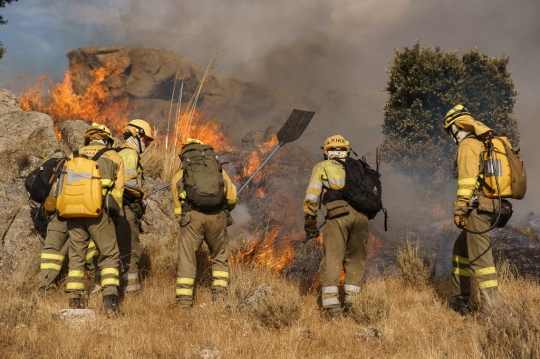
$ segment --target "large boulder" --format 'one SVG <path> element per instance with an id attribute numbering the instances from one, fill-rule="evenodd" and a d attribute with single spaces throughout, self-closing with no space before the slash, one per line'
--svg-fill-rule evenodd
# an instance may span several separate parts
<path id="1" fill-rule="evenodd" d="M 36 112 L 25 112 L 19 107 L 16 95 L 6 90 L 0 89 L 0 120 L 3 130 L 0 134 L 0 154 L 5 157 L 0 169 L 0 277 L 10 277 L 15 282 L 33 286 L 29 282 L 35 279 L 39 269 L 39 259 L 46 233 L 46 227 L 34 228 L 31 216 L 35 213 L 30 204 L 24 186 L 24 179 L 28 173 L 50 157 L 66 155 L 83 146 L 83 132 L 89 125 L 83 121 L 65 121 L 58 126 L 62 140 L 58 141 L 52 120 L 49 116 Z M 142 224 L 144 232 L 141 236 L 143 246 L 150 243 L 161 244 L 173 240 L 177 235 L 178 230 L 173 211 L 172 198 L 168 189 L 157 193 L 148 199 L 148 209 Z M 149 190 L 164 185 L 162 180 L 149 178 L 147 182 Z"/>
<path id="2" fill-rule="evenodd" d="M 183 108 L 192 98 L 197 97 L 197 103 L 205 118 L 219 121 L 233 141 L 239 142 L 246 133 L 252 130 L 268 130 L 276 132 L 285 121 L 293 108 L 308 109 L 306 104 L 296 96 L 286 92 L 264 84 L 243 81 L 221 77 L 212 72 L 207 74 L 194 62 L 167 50 L 161 49 L 137 47 L 109 46 L 105 47 L 84 47 L 67 53 L 75 92 L 81 95 L 85 93 L 94 80 L 93 71 L 104 67 L 110 75 L 105 78 L 104 84 L 113 98 L 130 98 L 131 117 L 145 118 L 159 125 L 157 122 L 167 119 L 172 100 L 174 110 L 178 101 L 181 82 L 183 82 L 182 104 Z M 204 77 L 205 81 L 200 92 L 197 96 L 197 89 Z"/>
<path id="3" fill-rule="evenodd" d="M 36 163 L 36 158 L 41 159 L 46 158 L 59 150 L 59 144 L 54 130 L 52 118 L 45 114 L 31 111 L 27 112 L 22 110 L 19 106 L 18 100 L 12 92 L 2 89 L 0 91 L 0 129 L 0 156 L 2 159 L 0 166 L 0 181 L 4 182 L 12 178 L 19 176 L 22 171 L 29 166 Z"/>

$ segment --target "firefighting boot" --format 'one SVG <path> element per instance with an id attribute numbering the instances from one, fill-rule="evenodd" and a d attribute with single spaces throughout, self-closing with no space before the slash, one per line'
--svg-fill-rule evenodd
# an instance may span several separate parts
<path id="1" fill-rule="evenodd" d="M 115 295 L 107 295 L 103 297 L 103 302 L 101 310 L 101 312 L 105 314 L 110 317 L 113 316 L 123 316 L 126 314 L 122 311 L 121 311 L 118 305 L 118 297 Z"/>
<path id="2" fill-rule="evenodd" d="M 81 298 L 70 298 L 69 301 L 69 308 L 72 309 L 83 309 L 84 307 Z"/>
<path id="3" fill-rule="evenodd" d="M 335 308 L 326 308 L 325 310 L 327 318 L 331 320 L 337 319 L 342 317 L 342 313 L 341 308 L 337 307 Z"/>
<path id="4" fill-rule="evenodd" d="M 228 295 L 228 291 L 227 288 L 223 287 L 216 287 L 212 288 L 212 301 L 215 302 L 223 302 L 227 299 Z"/>
<path id="5" fill-rule="evenodd" d="M 472 311 L 469 305 L 469 301 L 461 298 L 457 298 L 455 302 L 451 305 L 451 308 L 458 313 L 463 316 L 466 316 L 472 313 Z"/>
<path id="6" fill-rule="evenodd" d="M 189 296 L 177 296 L 176 298 L 175 307 L 178 307 L 184 310 L 191 310 L 193 306 L 193 297 Z"/>

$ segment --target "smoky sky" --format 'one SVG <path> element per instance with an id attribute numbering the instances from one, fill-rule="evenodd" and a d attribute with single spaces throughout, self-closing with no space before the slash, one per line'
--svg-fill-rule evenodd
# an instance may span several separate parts
<path id="1" fill-rule="evenodd" d="M 418 39 L 426 46 L 440 45 L 443 50 L 455 49 L 461 54 L 474 48 L 491 56 L 507 55 L 510 59 L 509 66 L 518 94 L 515 112 L 522 135 L 521 148 L 528 167 L 529 189 L 526 199 L 515 206 L 517 212 L 537 211 L 536 204 L 540 197 L 537 187 L 540 164 L 535 155 L 540 151 L 539 131 L 536 120 L 540 105 L 536 98 L 540 93 L 540 6 L 539 0 L 431 0 L 283 0 L 261 1 L 236 0 L 138 1 L 24 0 L 0 10 L 9 23 L 0 28 L 0 39 L 9 51 L 0 62 L 0 86 L 16 88 L 21 74 L 35 75 L 45 73 L 60 79 L 67 68 L 66 51 L 85 46 L 121 45 L 166 48 L 196 62 L 204 68 L 214 52 L 218 53 L 217 73 L 222 76 L 270 84 L 305 99 L 320 98 L 330 92 L 341 99 L 340 107 L 348 108 L 332 119 L 331 113 L 341 109 L 328 110 L 325 116 L 315 116 L 301 145 L 319 148 L 321 139 L 336 133 L 358 133 L 357 147 L 366 154 L 381 141 L 380 125 L 386 94 L 382 91 L 387 79 L 386 69 L 393 59 L 395 49 L 414 45 Z M 345 94 L 357 91 L 364 100 L 358 104 L 348 103 Z"/>

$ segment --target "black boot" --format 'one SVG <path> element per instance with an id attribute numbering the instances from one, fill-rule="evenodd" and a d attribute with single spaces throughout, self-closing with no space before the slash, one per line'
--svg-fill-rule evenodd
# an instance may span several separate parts
<path id="1" fill-rule="evenodd" d="M 461 315 L 464 316 L 470 315 L 472 311 L 469 305 L 469 301 L 458 297 L 451 307 L 455 311 Z"/>
<path id="2" fill-rule="evenodd" d="M 69 308 L 72 309 L 82 309 L 84 308 L 82 302 L 81 298 L 70 298 L 69 301 Z"/>
<path id="3" fill-rule="evenodd" d="M 109 316 L 123 316 L 126 314 L 125 313 L 121 311 L 118 305 L 118 297 L 115 295 L 107 295 L 103 297 L 103 304 L 101 309 L 102 313 L 103 313 Z"/>

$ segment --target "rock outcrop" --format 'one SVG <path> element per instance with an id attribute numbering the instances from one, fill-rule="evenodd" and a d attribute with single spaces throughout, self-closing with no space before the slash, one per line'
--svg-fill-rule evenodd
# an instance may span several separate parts
<path id="1" fill-rule="evenodd" d="M 181 80 L 183 83 L 182 103 L 185 103 L 191 99 L 203 77 L 205 71 L 194 62 L 167 50 L 161 49 L 137 47 L 108 46 L 104 47 L 84 47 L 68 52 L 70 70 L 73 75 L 73 86 L 76 93 L 84 94 L 94 78 L 91 71 L 101 68 L 107 68 L 116 75 L 105 78 L 105 84 L 113 97 L 128 97 L 132 108 L 131 117 L 141 117 L 156 122 L 162 120 L 169 111 L 175 80 L 177 80 L 175 98 L 177 102 Z M 205 117 L 218 120 L 223 124 L 233 141 L 238 141 L 250 130 L 269 130 L 277 131 L 287 118 L 293 108 L 308 109 L 306 104 L 294 95 L 263 84 L 225 78 L 209 72 L 198 98 L 198 107 L 205 113 Z"/>
<path id="2" fill-rule="evenodd" d="M 62 140 L 57 139 L 52 119 L 43 113 L 22 111 L 14 94 L 4 89 L 0 89 L 0 124 L 3 130 L 0 134 L 0 154 L 3 159 L 0 166 L 0 276 L 10 276 L 13 281 L 21 283 L 33 280 L 39 271 L 39 257 L 46 233 L 46 228 L 34 228 L 31 217 L 33 213 L 24 185 L 24 179 L 28 173 L 52 156 L 65 156 L 83 145 L 82 134 L 88 125 L 85 121 L 70 121 L 61 123 L 59 129 Z M 149 241 L 160 243 L 173 240 L 177 234 L 170 192 L 165 190 L 148 199 L 148 209 L 142 225 L 144 232 L 141 236 L 141 242 Z M 165 184 L 161 180 L 148 178 L 148 188 L 152 189 Z"/>

